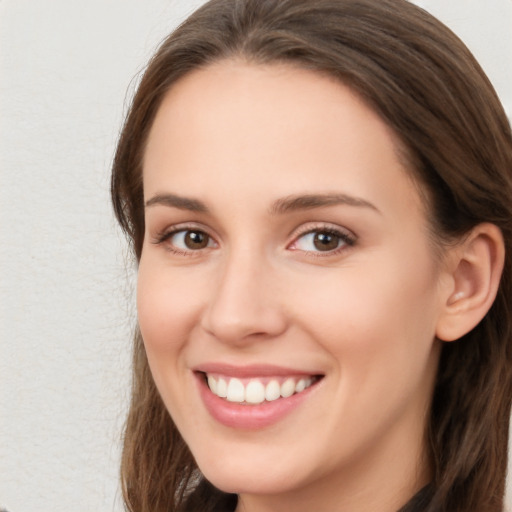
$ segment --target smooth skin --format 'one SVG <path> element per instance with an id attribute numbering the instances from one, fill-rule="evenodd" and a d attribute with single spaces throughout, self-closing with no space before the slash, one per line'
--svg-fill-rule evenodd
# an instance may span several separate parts
<path id="1" fill-rule="evenodd" d="M 429 228 L 427 210 L 388 126 L 347 87 L 323 75 L 283 65 L 258 65 L 225 60 L 184 76 L 167 94 L 151 128 L 143 164 L 146 230 L 138 278 L 138 316 L 152 374 L 163 400 L 204 475 L 221 490 L 240 494 L 238 511 L 395 511 L 431 479 L 430 457 L 425 439 L 425 427 L 441 346 L 439 339 L 456 339 L 476 325 L 493 302 L 503 256 L 499 231 L 491 225 L 481 225 L 470 238 L 439 255 Z M 211 362 L 234 365 L 273 364 L 323 376 L 303 403 L 275 424 L 261 429 L 231 429 L 212 418 L 201 399 L 194 367 Z"/>

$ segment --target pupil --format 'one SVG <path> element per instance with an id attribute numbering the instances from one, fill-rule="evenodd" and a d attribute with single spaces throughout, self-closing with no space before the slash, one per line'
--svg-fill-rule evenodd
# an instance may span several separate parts
<path id="1" fill-rule="evenodd" d="M 185 236 L 185 242 L 186 246 L 190 249 L 201 249 L 206 247 L 208 243 L 208 237 L 204 233 L 196 231 L 188 231 Z"/>
<path id="2" fill-rule="evenodd" d="M 337 236 L 327 233 L 317 233 L 314 238 L 314 242 L 315 248 L 321 251 L 327 251 L 336 249 L 338 247 L 339 241 Z"/>

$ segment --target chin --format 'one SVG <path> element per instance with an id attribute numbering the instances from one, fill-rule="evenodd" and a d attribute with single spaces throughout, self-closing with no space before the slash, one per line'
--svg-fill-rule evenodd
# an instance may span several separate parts
<path id="1" fill-rule="evenodd" d="M 200 469 L 206 479 L 223 492 L 237 494 L 276 494 L 285 493 L 303 484 L 308 480 L 308 476 L 298 469 L 296 462 L 292 468 L 287 464 L 276 465 L 277 457 L 270 457 L 267 462 L 258 457 L 246 458 L 233 458 L 225 454 L 216 458 L 212 457 L 207 461 L 196 459 Z"/>
<path id="2" fill-rule="evenodd" d="M 284 493 L 293 490 L 296 486 L 296 482 L 290 478 L 290 474 L 282 476 L 264 471 L 255 472 L 250 470 L 243 474 L 237 473 L 220 473 L 211 474 L 208 472 L 203 472 L 208 481 L 212 483 L 217 488 L 224 492 L 234 494 L 256 494 L 265 495 L 263 494 L 274 495 Z"/>

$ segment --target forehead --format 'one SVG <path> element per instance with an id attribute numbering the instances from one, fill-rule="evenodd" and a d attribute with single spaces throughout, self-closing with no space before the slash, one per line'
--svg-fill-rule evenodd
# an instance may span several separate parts
<path id="1" fill-rule="evenodd" d="M 336 79 L 324 73 L 308 70 L 287 64 L 253 64 L 236 60 L 224 60 L 188 73 L 174 84 L 164 97 L 150 132 L 149 150 L 162 134 L 168 144 L 169 136 L 187 138 L 192 131 L 196 137 L 207 135 L 207 139 L 218 142 L 233 142 L 251 137 L 253 141 L 268 144 L 270 138 L 264 136 L 271 130 L 272 138 L 277 146 L 288 133 L 297 137 L 297 143 L 303 135 L 309 139 L 316 134 L 327 140 L 336 138 L 339 145 L 350 138 L 339 119 L 340 114 L 354 123 L 373 125 L 386 135 L 385 145 L 400 158 L 399 143 L 394 133 L 363 101 L 355 92 Z M 259 129 L 266 125 L 265 132 Z M 237 133 L 233 133 L 233 128 L 238 128 Z M 374 137 L 374 145 L 379 143 Z"/>
<path id="2" fill-rule="evenodd" d="M 187 74 L 168 91 L 157 114 L 150 133 L 144 159 L 144 180 L 145 196 L 162 192 L 159 188 L 171 188 L 174 192 L 197 196 L 212 195 L 219 187 L 224 193 L 230 189 L 233 197 L 264 192 L 270 183 L 277 194 L 303 193 L 313 189 L 330 192 L 332 188 L 348 193 L 372 195 L 383 188 L 393 189 L 415 204 L 418 200 L 394 133 L 352 90 L 333 78 L 319 73 L 286 65 L 258 65 L 235 61 L 223 61 Z"/>

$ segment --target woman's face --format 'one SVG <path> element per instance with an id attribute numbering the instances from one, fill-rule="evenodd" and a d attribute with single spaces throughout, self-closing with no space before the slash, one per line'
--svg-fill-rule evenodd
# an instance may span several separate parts
<path id="1" fill-rule="evenodd" d="M 399 157 L 392 133 L 380 119 L 345 86 L 314 72 L 282 66 L 260 66 L 227 61 L 191 73 L 172 87 L 160 108 L 149 136 L 143 167 L 146 229 L 138 280 L 138 311 L 140 326 L 154 380 L 170 414 L 206 477 L 220 489 L 245 495 L 305 495 L 312 489 L 350 489 L 356 497 L 364 474 L 364 493 L 399 481 L 401 490 L 428 478 L 424 463 L 424 427 L 440 350 L 434 336 L 444 297 L 444 271 L 434 255 L 425 212 L 417 190 Z"/>

